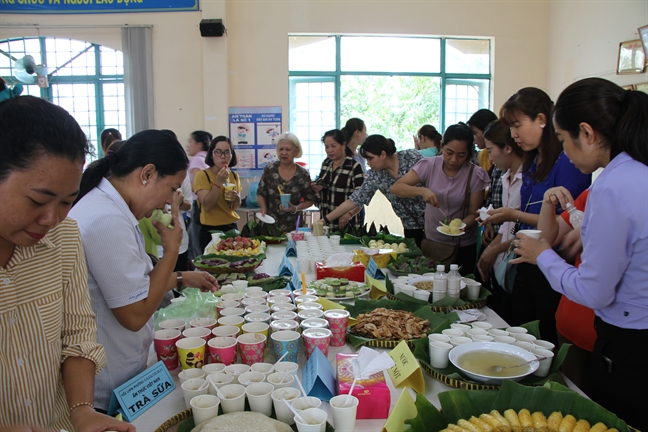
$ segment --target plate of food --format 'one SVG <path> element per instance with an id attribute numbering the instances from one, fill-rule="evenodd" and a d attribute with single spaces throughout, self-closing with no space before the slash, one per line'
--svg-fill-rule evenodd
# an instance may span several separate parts
<path id="1" fill-rule="evenodd" d="M 364 296 L 370 292 L 370 288 L 368 285 L 350 281 L 344 278 L 326 278 L 308 283 L 308 288 L 316 290 L 316 295 L 332 300 L 352 299 Z"/>
<path id="2" fill-rule="evenodd" d="M 348 329 L 348 334 L 370 339 L 372 339 L 364 345 L 383 348 L 394 348 L 402 341 L 406 341 L 412 348 L 416 341 L 423 338 L 427 338 L 427 334 L 430 329 L 430 322 L 414 315 L 413 313 L 401 310 L 395 310 L 380 307 L 357 316 L 357 324 Z"/>
<path id="3" fill-rule="evenodd" d="M 215 254 L 208 254 L 196 257 L 194 261 L 195 267 L 213 274 L 228 273 L 244 273 L 252 271 L 261 265 L 263 259 L 257 257 L 243 258 L 245 257 L 227 256 L 223 257 Z"/>
<path id="4" fill-rule="evenodd" d="M 465 235 L 465 231 L 463 231 L 459 228 L 457 227 L 453 227 L 445 225 L 443 225 L 436 228 L 438 232 L 445 235 L 454 237 L 459 236 Z"/>

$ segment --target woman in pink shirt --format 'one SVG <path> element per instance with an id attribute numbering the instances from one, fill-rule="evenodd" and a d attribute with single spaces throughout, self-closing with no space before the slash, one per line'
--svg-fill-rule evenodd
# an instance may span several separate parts
<path id="1" fill-rule="evenodd" d="M 209 132 L 198 130 L 191 133 L 189 140 L 188 138 L 187 152 L 191 159 L 189 163 L 187 174 L 188 175 L 193 189 L 194 178 L 197 173 L 205 169 L 209 168 L 205 161 L 208 149 L 212 139 L 212 135 Z M 188 259 L 191 264 L 195 257 L 204 253 L 200 248 L 200 208 L 197 204 L 197 198 L 194 192 L 191 219 L 187 227 L 189 239 Z"/>

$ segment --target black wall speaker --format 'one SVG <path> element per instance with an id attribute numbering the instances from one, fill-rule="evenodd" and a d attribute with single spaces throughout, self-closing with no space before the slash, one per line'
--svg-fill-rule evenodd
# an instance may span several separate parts
<path id="1" fill-rule="evenodd" d="M 223 35 L 225 31 L 225 28 L 222 22 L 222 19 L 202 19 L 199 26 L 201 35 L 203 37 L 219 37 Z"/>

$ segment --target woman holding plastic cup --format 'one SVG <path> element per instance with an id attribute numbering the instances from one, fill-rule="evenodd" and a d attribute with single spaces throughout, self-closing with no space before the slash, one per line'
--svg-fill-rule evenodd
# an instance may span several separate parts
<path id="1" fill-rule="evenodd" d="M 166 292 L 185 286 L 197 287 L 203 290 L 217 290 L 217 283 L 213 276 L 205 272 L 173 272 L 177 259 L 182 233 L 177 214 L 172 215 L 171 223 L 152 222 L 160 235 L 164 251 L 163 256 L 154 267 L 144 248 L 143 237 L 137 226 L 137 220 L 151 215 L 154 210 L 162 208 L 173 199 L 174 193 L 186 176 L 187 160 L 184 150 L 178 141 L 165 133 L 154 129 L 135 134 L 116 152 L 109 151 L 106 157 L 91 164 L 83 173 L 79 198 L 69 214 L 78 221 L 87 263 L 90 294 L 98 325 L 98 341 L 106 347 L 107 367 L 95 378 L 95 407 L 107 411 L 111 391 L 144 370 L 146 366 L 149 348 L 154 338 L 154 314 Z"/>
<path id="2" fill-rule="evenodd" d="M 0 341 L 2 352 L 0 363 L 0 430 L 53 430 L 134 431 L 135 427 L 93 411 L 94 374 L 102 369 L 106 360 L 103 347 L 97 343 L 97 328 L 87 287 L 87 270 L 77 223 L 66 216 L 77 194 L 86 156 L 90 151 L 87 138 L 73 117 L 63 109 L 42 99 L 30 96 L 20 96 L 0 103 L 0 194 L 3 204 L 0 213 L 0 280 L 5 281 L 0 287 Z"/>
<path id="3" fill-rule="evenodd" d="M 301 142 L 292 132 L 285 132 L 278 136 L 276 151 L 279 161 L 269 163 L 264 170 L 257 191 L 257 197 L 262 215 L 268 214 L 276 220 L 277 227 L 285 232 L 290 232 L 295 229 L 298 217 L 297 213 L 310 207 L 315 201 L 315 192 L 310 188 L 311 180 L 308 171 L 294 162 L 294 159 L 302 156 Z M 281 194 L 290 194 L 290 200 L 287 207 L 281 204 Z M 300 225 L 305 223 L 303 216 Z"/>
<path id="4" fill-rule="evenodd" d="M 230 168 L 237 165 L 237 157 L 230 140 L 224 136 L 217 136 L 212 141 L 209 147 L 205 161 L 209 168 L 197 173 L 194 180 L 193 189 L 201 206 L 200 219 L 201 226 L 200 233 L 200 247 L 202 252 L 212 239 L 210 230 L 226 231 L 236 229 L 239 216 L 235 211 L 241 206 L 241 199 L 240 195 L 241 187 L 240 179 L 237 173 L 233 172 Z"/>
<path id="5" fill-rule="evenodd" d="M 554 290 L 567 296 L 572 300 L 594 310 L 597 337 L 592 354 L 590 397 L 639 430 L 648 429 L 648 420 L 645 414 L 645 389 L 648 384 L 648 369 L 644 366 L 648 354 L 648 304 L 646 300 L 646 282 L 648 278 L 648 197 L 645 186 L 648 175 L 648 96 L 638 91 L 628 91 L 604 79 L 590 78 L 573 83 L 562 92 L 557 101 L 553 116 L 557 134 L 563 145 L 565 153 L 576 167 L 586 174 L 605 167 L 590 189 L 581 229 L 582 246 L 581 265 L 577 268 L 567 263 L 551 248 L 551 244 L 544 238 L 536 240 L 518 233 L 515 242 L 519 262 L 536 263 Z M 545 194 L 543 204 L 565 208 L 574 195 L 552 190 Z"/>

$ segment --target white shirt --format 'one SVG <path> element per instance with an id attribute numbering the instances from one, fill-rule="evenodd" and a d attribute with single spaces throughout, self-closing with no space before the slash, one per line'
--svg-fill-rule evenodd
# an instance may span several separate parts
<path id="1" fill-rule="evenodd" d="M 144 238 L 138 226 L 138 222 L 121 196 L 108 180 L 103 179 L 99 185 L 80 200 L 70 211 L 69 216 L 78 222 L 88 268 L 88 285 L 93 309 L 97 317 L 97 339 L 105 348 L 107 365 L 95 379 L 95 407 L 106 410 L 108 407 L 111 391 L 145 369 L 149 348 L 153 340 L 154 320 L 152 316 L 143 328 L 136 332 L 125 329 L 116 319 L 111 310 L 137 302 L 148 297 L 150 282 L 149 275 L 153 268 L 150 258 L 146 254 L 144 246 Z"/>
<path id="2" fill-rule="evenodd" d="M 520 209 L 521 199 L 522 171 L 522 164 L 521 164 L 514 176 L 512 183 L 510 180 L 511 173 L 510 169 L 502 174 L 502 206 L 516 209 Z M 509 221 L 502 223 L 497 233 L 502 235 L 501 243 L 509 243 L 515 236 L 511 232 L 515 226 L 515 222 Z M 498 255 L 494 264 L 495 269 L 503 259 L 504 255 L 504 251 Z"/>

